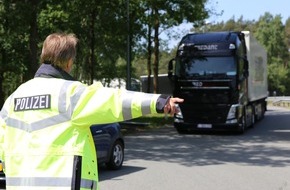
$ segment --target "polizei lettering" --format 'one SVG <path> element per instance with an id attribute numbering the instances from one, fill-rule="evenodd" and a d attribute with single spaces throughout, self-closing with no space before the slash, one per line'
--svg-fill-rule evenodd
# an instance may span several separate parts
<path id="1" fill-rule="evenodd" d="M 210 45 L 195 45 L 195 47 L 199 50 L 205 50 L 203 51 L 208 50 L 218 50 L 218 45 L 214 44 Z"/>
<path id="2" fill-rule="evenodd" d="M 49 109 L 51 106 L 51 96 L 49 95 L 38 95 L 34 96 L 28 97 L 15 98 L 14 101 L 14 111 L 19 111 L 34 110 L 45 109 Z"/>

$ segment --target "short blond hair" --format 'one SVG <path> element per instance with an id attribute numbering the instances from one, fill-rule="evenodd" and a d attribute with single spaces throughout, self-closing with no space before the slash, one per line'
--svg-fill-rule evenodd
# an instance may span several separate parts
<path id="1" fill-rule="evenodd" d="M 78 40 L 75 34 L 55 33 L 53 33 L 46 37 L 45 41 L 44 41 L 42 50 L 40 58 L 41 63 L 49 63 L 55 66 L 57 66 L 63 69 L 64 69 L 66 62 L 67 64 L 70 59 L 75 59 L 76 55 L 76 46 L 78 42 Z"/>

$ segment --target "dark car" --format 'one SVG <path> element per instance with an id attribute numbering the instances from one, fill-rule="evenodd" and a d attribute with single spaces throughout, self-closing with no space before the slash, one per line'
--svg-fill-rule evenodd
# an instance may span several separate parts
<path id="1" fill-rule="evenodd" d="M 105 164 L 109 169 L 116 170 L 121 168 L 123 163 L 124 157 L 124 141 L 123 137 L 119 123 L 113 123 L 109 124 L 97 125 L 92 125 L 90 129 L 91 129 L 92 134 L 95 144 L 97 152 L 98 164 Z M 5 180 L 5 175 L 3 172 L 1 159 L 0 161 L 0 190 L 5 188 L 6 185 Z"/>
<path id="2" fill-rule="evenodd" d="M 97 152 L 98 164 L 104 164 L 110 169 L 116 170 L 121 168 L 123 163 L 124 157 L 124 140 L 121 132 L 121 128 L 119 123 L 113 123 L 109 124 L 97 125 L 92 125 L 91 128 L 92 136 L 93 136 Z"/>

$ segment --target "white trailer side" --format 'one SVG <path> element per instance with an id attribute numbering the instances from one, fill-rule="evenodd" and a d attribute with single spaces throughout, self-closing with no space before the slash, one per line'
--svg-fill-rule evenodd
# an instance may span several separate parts
<path id="1" fill-rule="evenodd" d="M 242 31 L 245 35 L 245 39 L 247 50 L 247 56 L 249 63 L 249 67 L 248 88 L 248 97 L 250 102 L 256 101 L 257 100 L 266 98 L 268 96 L 268 92 L 267 71 L 267 54 L 265 50 L 261 44 L 251 35 L 249 31 Z"/>

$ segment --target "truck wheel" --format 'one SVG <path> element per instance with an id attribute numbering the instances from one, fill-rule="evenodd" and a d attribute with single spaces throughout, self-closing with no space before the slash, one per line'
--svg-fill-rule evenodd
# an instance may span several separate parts
<path id="1" fill-rule="evenodd" d="M 264 102 L 261 106 L 262 106 L 261 110 L 262 108 L 261 119 L 264 118 L 265 112 L 266 110 L 267 112 L 267 103 Z"/>
<path id="2" fill-rule="evenodd" d="M 177 132 L 180 134 L 187 134 L 189 132 L 187 130 L 179 128 L 180 127 L 176 127 Z"/>
<path id="3" fill-rule="evenodd" d="M 243 115 L 241 121 L 241 123 L 239 124 L 241 124 L 238 132 L 240 133 L 238 134 L 243 134 L 245 132 L 246 126 L 246 120 L 245 115 Z"/>
<path id="4" fill-rule="evenodd" d="M 256 123 L 256 118 L 255 109 L 256 108 L 252 107 L 251 121 L 250 127 L 254 127 L 255 121 Z"/>
<path id="5" fill-rule="evenodd" d="M 179 134 L 187 134 L 189 132 L 186 128 L 185 130 L 184 127 L 180 126 L 182 127 L 178 126 L 174 126 L 176 130 Z"/>

